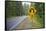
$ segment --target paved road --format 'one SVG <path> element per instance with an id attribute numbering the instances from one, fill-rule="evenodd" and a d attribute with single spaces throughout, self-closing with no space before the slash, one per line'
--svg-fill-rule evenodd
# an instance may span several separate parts
<path id="1" fill-rule="evenodd" d="M 18 16 L 18 17 L 12 17 L 12 18 L 9 18 L 7 19 L 7 29 L 17 29 L 18 27 L 22 27 L 21 24 L 24 24 L 25 22 L 26 24 L 24 26 L 28 23 L 27 16 Z M 19 29 L 23 29 L 23 28 L 19 28 Z M 27 22 L 27 23 L 26 23 Z M 17 27 L 18 26 L 18 27 Z"/>
<path id="2" fill-rule="evenodd" d="M 13 28 L 13 30 L 18 29 L 25 29 L 36 28 L 40 28 L 40 22 L 39 24 L 34 16 L 33 22 L 31 19 L 30 20 L 28 16 L 16 16 L 18 17 L 7 18 L 6 22 L 7 20 L 7 28 L 8 30 L 12 30 Z"/>
<path id="3" fill-rule="evenodd" d="M 23 21 L 24 22 L 22 22 L 15 28 L 12 29 L 28 29 L 32 28 L 32 23 L 27 16 Z"/>

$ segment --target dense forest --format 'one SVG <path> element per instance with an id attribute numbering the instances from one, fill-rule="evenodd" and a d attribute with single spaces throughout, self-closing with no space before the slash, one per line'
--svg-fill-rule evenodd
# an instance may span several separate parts
<path id="1" fill-rule="evenodd" d="M 6 17 L 17 16 L 28 15 L 28 12 L 27 12 L 29 8 L 29 5 L 25 3 L 24 4 L 23 6 L 21 1 L 19 2 L 15 1 L 17 2 L 8 1 L 7 0 L 5 4 L 6 6 L 5 5 L 6 13 Z M 39 14 L 41 18 L 41 15 L 43 15 L 42 18 L 44 15 L 45 8 L 44 10 L 45 7 L 43 6 L 46 4 L 42 3 L 36 2 L 38 3 L 34 2 L 36 3 L 32 2 L 30 8 L 32 6 L 36 8 L 37 10 L 38 16 Z"/>

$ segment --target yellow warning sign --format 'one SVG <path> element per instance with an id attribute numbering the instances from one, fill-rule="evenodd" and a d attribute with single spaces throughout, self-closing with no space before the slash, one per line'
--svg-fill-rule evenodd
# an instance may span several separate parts
<path id="1" fill-rule="evenodd" d="M 28 14 L 30 17 L 32 19 L 36 13 L 36 9 L 32 7 L 28 10 Z"/>

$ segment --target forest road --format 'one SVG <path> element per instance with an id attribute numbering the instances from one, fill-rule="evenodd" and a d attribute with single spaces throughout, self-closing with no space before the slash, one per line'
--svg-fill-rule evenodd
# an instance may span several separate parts
<path id="1" fill-rule="evenodd" d="M 19 16 L 17 17 L 7 18 L 6 23 L 7 21 L 6 26 L 7 24 L 7 30 L 18 29 L 25 29 L 33 27 L 32 26 L 32 24 L 28 18 L 28 16 Z"/>

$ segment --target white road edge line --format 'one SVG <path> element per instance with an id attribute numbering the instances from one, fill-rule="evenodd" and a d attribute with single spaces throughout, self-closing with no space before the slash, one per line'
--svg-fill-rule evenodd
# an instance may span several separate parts
<path id="1" fill-rule="evenodd" d="M 27 16 L 24 16 L 23 20 L 19 21 L 16 25 L 12 26 L 9 30 L 11 30 L 23 21 Z"/>

